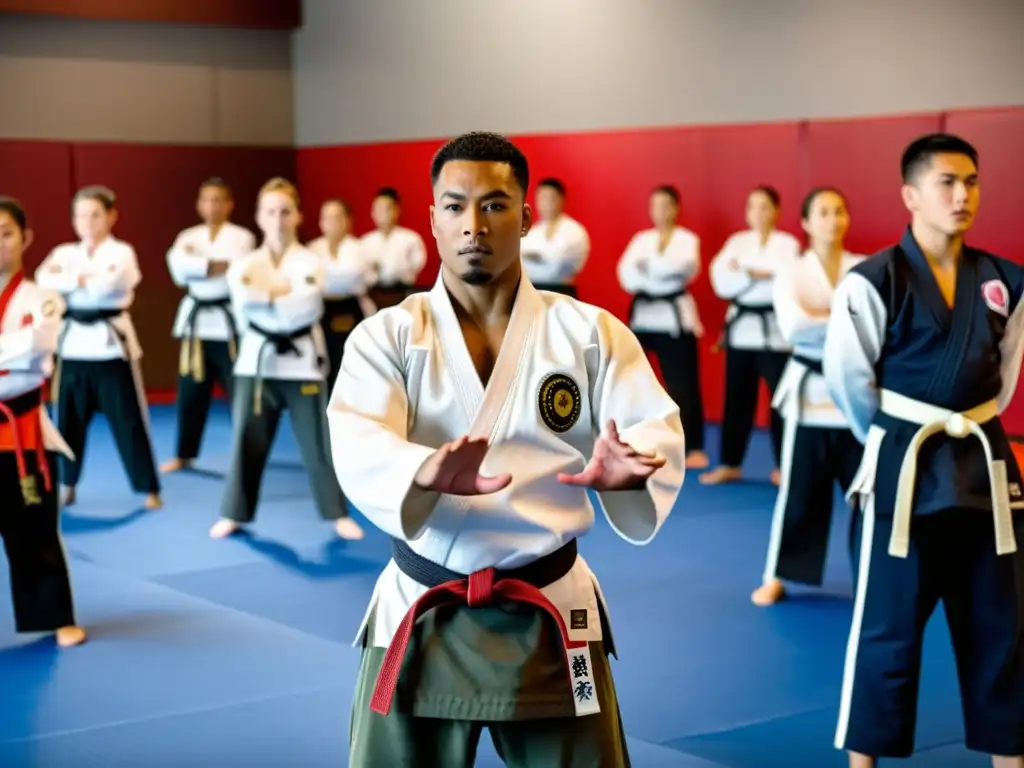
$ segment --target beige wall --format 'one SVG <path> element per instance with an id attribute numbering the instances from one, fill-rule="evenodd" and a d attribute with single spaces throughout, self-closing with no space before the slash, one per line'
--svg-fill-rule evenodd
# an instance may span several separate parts
<path id="1" fill-rule="evenodd" d="M 291 146 L 293 142 L 291 58 L 291 33 L 281 32 L 60 19 L 44 17 L 2 15 L 0 25 L 0 139 L 37 139 L 157 143 Z"/>
<path id="2" fill-rule="evenodd" d="M 1024 104 L 1024 0 L 603 0 L 518 0 L 504 3 L 475 0 L 304 0 L 304 26 L 294 37 L 297 145 L 309 146 L 442 137 L 474 128 L 523 133 L 599 130 L 627 127 L 874 115 L 908 111 Z"/>

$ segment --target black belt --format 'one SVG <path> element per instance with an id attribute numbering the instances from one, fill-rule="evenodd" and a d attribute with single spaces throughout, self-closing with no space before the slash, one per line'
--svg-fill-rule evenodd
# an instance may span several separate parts
<path id="1" fill-rule="evenodd" d="M 792 354 L 791 359 L 813 372 L 823 376 L 823 369 L 821 360 L 816 360 L 797 354 Z"/>
<path id="2" fill-rule="evenodd" d="M 348 333 L 360 322 L 366 317 L 363 311 L 358 297 L 349 296 L 341 298 L 325 298 L 323 315 L 321 321 L 321 325 L 326 333 L 333 335 Z"/>
<path id="3" fill-rule="evenodd" d="M 799 421 L 799 415 L 802 411 L 804 395 L 807 382 L 812 372 L 823 376 L 823 369 L 821 361 L 810 358 L 797 354 L 790 355 L 792 361 L 802 365 L 805 369 L 800 375 L 796 388 L 795 399 L 797 411 L 797 415 L 796 420 Z"/>
<path id="4" fill-rule="evenodd" d="M 512 579 L 524 582 L 540 589 L 557 581 L 570 572 L 578 557 L 577 541 L 575 538 L 558 549 L 524 566 L 506 570 L 496 569 L 494 575 L 494 582 L 504 579 Z M 398 539 L 392 539 L 392 556 L 400 571 L 417 583 L 429 589 L 451 581 L 465 580 L 469 576 L 448 569 L 429 560 L 414 552 L 406 542 Z"/>
<path id="5" fill-rule="evenodd" d="M 231 302 L 229 297 L 217 299 L 201 299 L 189 294 L 193 302 L 192 307 L 185 319 L 185 332 L 182 340 L 183 344 L 179 366 L 179 373 L 184 376 L 192 375 L 197 382 L 203 381 L 205 377 L 201 339 L 196 339 L 196 328 L 200 310 L 214 308 L 219 310 L 228 321 L 229 338 L 228 342 L 230 360 L 235 361 L 237 346 L 237 328 L 231 310 Z"/>
<path id="6" fill-rule="evenodd" d="M 63 318 L 82 324 L 91 325 L 102 322 L 106 322 L 121 315 L 124 311 L 123 309 L 75 309 L 69 308 L 64 311 Z"/>
<path id="7" fill-rule="evenodd" d="M 194 304 L 185 319 L 186 338 L 195 338 L 195 331 L 200 310 L 217 308 L 228 321 L 229 335 L 232 342 L 237 342 L 237 329 L 234 317 L 231 311 L 231 301 L 228 297 L 217 299 L 200 299 L 189 294 Z"/>
<path id="8" fill-rule="evenodd" d="M 125 359 L 130 359 L 126 336 L 112 321 L 127 311 L 123 309 L 84 309 L 66 308 L 63 314 L 62 319 L 84 325 L 95 325 L 103 322 L 108 326 L 109 332 L 116 338 L 120 345 Z M 62 368 L 62 350 L 67 335 L 71 327 L 70 322 L 66 322 L 58 338 L 55 354 L 56 361 L 54 373 L 51 379 L 51 401 L 57 403 L 59 396 L 59 385 Z"/>
<path id="9" fill-rule="evenodd" d="M 677 301 L 688 293 L 688 288 L 685 287 L 680 290 L 665 294 L 660 294 L 656 295 L 643 292 L 638 292 L 633 295 L 628 311 L 629 323 L 632 327 L 634 313 L 639 304 L 644 303 L 670 303 L 676 314 L 678 326 L 681 335 L 684 331 L 682 317 Z"/>
<path id="10" fill-rule="evenodd" d="M 43 390 L 43 387 L 37 387 L 26 392 L 8 399 L 0 400 L 14 417 L 22 416 L 41 406 Z"/>
<path id="11" fill-rule="evenodd" d="M 736 308 L 735 314 L 726 320 L 720 336 L 715 346 L 718 350 L 730 347 L 731 339 L 731 327 L 737 320 L 746 315 L 760 316 L 765 347 L 769 347 L 770 337 L 769 316 L 774 314 L 774 305 L 746 305 L 734 300 L 731 305 Z"/>
<path id="12" fill-rule="evenodd" d="M 314 326 L 309 325 L 287 333 L 270 331 L 249 320 L 248 324 L 250 328 L 264 337 L 257 352 L 257 365 L 255 379 L 253 409 L 254 414 L 259 415 L 261 411 L 263 381 L 262 368 L 262 359 L 264 351 L 268 345 L 272 345 L 276 354 L 281 356 L 290 355 L 301 358 L 301 352 L 295 343 L 296 339 L 311 336 Z M 323 356 L 317 356 L 317 367 L 323 367 Z"/>

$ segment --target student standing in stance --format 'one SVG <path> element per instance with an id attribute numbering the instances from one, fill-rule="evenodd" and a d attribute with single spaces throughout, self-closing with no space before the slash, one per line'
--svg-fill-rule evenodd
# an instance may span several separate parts
<path id="1" fill-rule="evenodd" d="M 784 419 L 780 488 L 775 505 L 763 584 L 751 595 L 755 605 L 770 606 L 785 596 L 783 580 L 818 586 L 822 583 L 829 542 L 836 481 L 846 494 L 860 465 L 862 446 L 850 430 L 845 416 L 832 400 L 822 374 L 821 357 L 834 289 L 847 272 L 866 257 L 845 251 L 844 240 L 850 221 L 846 200 L 839 190 L 819 187 L 808 194 L 801 205 L 801 223 L 810 243 L 807 252 L 779 262 L 774 281 L 774 310 L 781 334 L 795 349 L 777 387 L 772 405 Z M 856 515 L 850 521 L 849 545 L 852 549 Z"/>
<path id="2" fill-rule="evenodd" d="M 621 536 L 637 546 L 651 541 L 672 509 L 684 477 L 684 440 L 678 408 L 661 387 L 636 337 L 608 312 L 561 295 L 538 291 L 523 272 L 519 240 L 530 227 L 527 160 L 505 137 L 476 133 L 454 138 L 432 161 L 432 228 L 443 262 L 435 287 L 365 320 L 351 335 L 329 408 L 335 469 L 355 504 L 393 540 L 393 558 L 381 574 L 357 641 L 364 647 L 350 734 L 351 766 L 471 766 L 485 725 L 506 765 L 614 768 L 630 765 L 607 654 L 614 653 L 607 615 L 594 576 L 577 551 L 577 539 L 592 528 L 595 513 L 587 491 L 593 489 L 607 519 Z"/>
<path id="3" fill-rule="evenodd" d="M 589 235 L 582 225 L 564 212 L 566 191 L 563 182 L 554 178 L 545 178 L 538 183 L 535 195 L 538 218 L 523 239 L 521 249 L 525 272 L 538 289 L 556 292 L 578 298 L 575 280 L 585 265 L 591 249 Z"/>
<path id="4" fill-rule="evenodd" d="M 33 239 L 24 210 L 16 200 L 0 196 L 0 500 L 0 533 L 8 561 L 16 628 L 18 632 L 55 632 L 58 645 L 66 647 L 83 643 L 87 633 L 75 624 L 71 585 L 60 532 L 56 453 L 70 451 L 48 418 L 43 402 L 46 375 L 51 371 L 59 332 L 63 302 L 59 294 L 42 290 L 23 276 L 22 255 Z"/>
<path id="5" fill-rule="evenodd" d="M 361 539 L 362 530 L 347 514 L 345 499 L 331 466 L 326 417 L 327 395 L 325 391 L 326 351 L 320 321 L 323 310 L 323 265 L 320 256 L 298 244 L 297 233 L 301 218 L 298 193 L 292 183 L 276 177 L 265 184 L 258 195 L 257 223 L 264 237 L 262 247 L 232 262 L 226 275 L 235 311 L 242 328 L 241 346 L 234 370 L 235 382 L 232 419 L 234 430 L 232 457 L 219 519 L 210 530 L 211 538 L 224 538 L 254 520 L 262 477 L 283 411 L 288 410 L 317 509 L 323 519 L 332 521 L 340 538 Z"/>
<path id="6" fill-rule="evenodd" d="M 859 569 L 835 745 L 849 753 L 852 768 L 872 768 L 879 757 L 909 757 L 913 752 L 924 626 L 941 600 L 957 662 L 967 749 L 990 754 L 996 768 L 1024 768 L 1024 567 L 1021 474 L 999 416 L 1015 393 L 1024 351 L 1024 267 L 964 244 L 979 204 L 978 154 L 958 136 L 939 134 L 921 137 L 909 146 L 902 157 L 902 197 L 912 221 L 899 242 L 852 269 L 836 290 L 824 351 L 824 375 L 834 399 L 865 446 L 863 462 L 851 489 L 861 506 Z"/>
<path id="7" fill-rule="evenodd" d="M 654 227 L 635 234 L 619 262 L 617 270 L 620 286 L 633 297 L 629 313 L 631 327 L 643 347 L 658 358 L 668 392 L 680 407 L 688 451 L 686 464 L 687 468 L 704 468 L 709 464 L 704 448 L 704 415 L 701 391 L 698 341 L 703 335 L 698 309 L 689 288 L 700 272 L 700 240 L 693 232 L 676 225 L 679 209 L 679 193 L 673 186 L 661 186 L 654 190 L 649 199 L 649 212 Z"/>
<path id="8" fill-rule="evenodd" d="M 774 273 L 779 263 L 799 253 L 802 248 L 794 236 L 775 229 L 780 209 L 780 196 L 774 188 L 762 186 L 749 193 L 746 213 L 749 230 L 732 235 L 711 264 L 709 270 L 712 287 L 718 297 L 729 301 L 722 338 L 717 346 L 726 352 L 724 413 L 721 431 L 720 466 L 699 476 L 701 484 L 714 484 L 738 481 L 756 414 L 760 383 L 763 379 L 773 396 L 789 357 L 790 347 L 780 333 L 772 302 Z M 772 452 L 778 467 L 781 460 L 782 418 L 773 409 L 770 415 Z M 781 473 L 776 469 L 771 474 L 772 483 L 779 485 Z"/>
<path id="9" fill-rule="evenodd" d="M 414 288 L 419 275 L 426 263 L 427 254 L 424 242 L 418 233 L 399 224 L 401 213 L 400 195 L 394 188 L 387 187 L 379 190 L 372 203 L 371 214 L 376 229 L 360 238 L 364 255 L 372 266 L 377 280 L 372 296 L 375 305 L 380 307 L 393 305 L 403 300 Z"/>
<path id="10" fill-rule="evenodd" d="M 188 292 L 179 305 L 173 329 L 174 336 L 181 340 L 177 401 L 178 437 L 176 456 L 161 467 L 162 472 L 173 472 L 191 466 L 198 455 L 212 399 L 214 384 L 219 384 L 230 401 L 232 385 L 232 370 L 237 352 L 238 335 L 225 276 L 231 260 L 252 252 L 256 246 L 255 237 L 248 230 L 229 221 L 233 208 L 233 195 L 227 184 L 221 179 L 209 179 L 201 185 L 196 207 L 203 224 L 181 231 L 167 256 L 169 268 L 174 283 Z"/>
<path id="11" fill-rule="evenodd" d="M 63 294 L 67 307 L 56 354 L 58 363 L 50 386 L 57 399 L 57 426 L 75 458 L 62 457 L 61 482 L 65 486 L 63 505 L 75 503 L 76 489 L 84 459 L 87 431 L 95 412 L 101 412 L 108 421 L 123 464 L 135 493 L 147 493 L 145 506 L 151 510 L 162 506 L 140 364 L 142 352 L 129 311 L 142 278 L 134 248 L 111 235 L 117 216 L 114 193 L 103 186 L 81 188 L 72 201 L 73 225 L 80 242 L 56 247 L 36 270 L 36 280 L 42 287 Z"/>
<path id="12" fill-rule="evenodd" d="M 347 338 L 352 329 L 375 309 L 366 292 L 376 279 L 374 267 L 364 256 L 359 239 L 350 233 L 350 211 L 346 202 L 331 198 L 322 204 L 319 224 L 322 236 L 307 244 L 307 248 L 322 257 L 324 273 L 324 311 L 321 320 L 329 359 L 328 392 L 333 389 Z"/>

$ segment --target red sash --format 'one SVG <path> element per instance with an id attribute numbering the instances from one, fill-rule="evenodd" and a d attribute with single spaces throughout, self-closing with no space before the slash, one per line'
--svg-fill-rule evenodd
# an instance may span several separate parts
<path id="1" fill-rule="evenodd" d="M 497 598 L 534 605 L 548 614 L 556 621 L 566 650 L 587 647 L 587 641 L 571 641 L 560 612 L 544 595 L 539 588 L 521 580 L 506 578 L 494 582 L 495 568 L 489 568 L 471 574 L 465 579 L 449 581 L 427 590 L 409 609 L 391 641 L 380 669 L 369 709 L 384 716 L 389 713 L 392 701 L 415 622 L 425 612 L 443 605 L 455 603 L 474 607 L 490 605 Z M 567 666 L 566 671 L 571 687 L 573 674 Z"/>
<path id="2" fill-rule="evenodd" d="M 51 480 L 42 431 L 41 410 L 44 396 L 43 388 L 0 402 L 0 452 L 15 454 L 22 494 L 27 505 L 41 504 L 35 482 L 35 477 L 29 474 L 25 460 L 25 450 L 34 450 L 37 457 L 37 464 L 47 491 L 51 489 Z M 21 270 L 12 275 L 0 295 L 0 330 L 14 294 L 25 277 Z M 8 371 L 1 371 L 0 375 L 6 375 Z"/>

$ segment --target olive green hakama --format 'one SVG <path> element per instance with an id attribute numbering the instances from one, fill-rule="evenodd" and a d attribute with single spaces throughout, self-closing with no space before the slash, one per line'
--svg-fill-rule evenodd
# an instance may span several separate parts
<path id="1" fill-rule="evenodd" d="M 558 627 L 549 615 L 532 605 L 504 600 L 482 607 L 444 605 L 422 615 L 414 627 L 390 712 L 386 717 L 370 710 L 370 703 L 386 649 L 372 645 L 375 617 L 371 611 L 363 639 L 362 657 L 350 725 L 350 765 L 354 768 L 467 768 L 473 764 L 483 728 L 487 727 L 498 753 L 510 768 L 626 768 L 630 765 L 608 656 L 615 653 L 603 610 L 601 616 L 603 641 L 589 642 L 593 690 L 570 687 L 566 654 Z M 600 713 L 576 717 L 575 694 L 597 696 Z"/>

